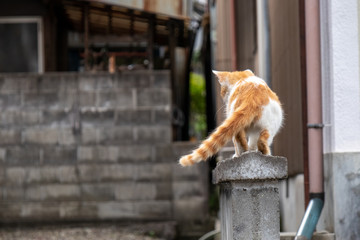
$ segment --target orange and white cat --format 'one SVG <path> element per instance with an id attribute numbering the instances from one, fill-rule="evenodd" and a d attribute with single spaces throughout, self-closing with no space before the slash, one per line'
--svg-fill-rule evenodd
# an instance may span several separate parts
<path id="1" fill-rule="evenodd" d="M 221 125 L 195 150 L 191 154 L 181 157 L 179 163 L 183 166 L 189 166 L 201 161 L 204 161 L 218 152 L 231 138 L 235 147 L 235 157 L 239 156 L 242 152 L 250 150 L 257 150 L 269 156 L 270 152 L 269 146 L 272 142 L 274 137 L 282 125 L 283 119 L 283 112 L 280 101 L 277 96 L 267 85 L 265 81 L 260 78 L 255 76 L 249 69 L 244 71 L 228 72 L 212 71 L 218 78 L 221 88 L 221 95 L 226 105 L 226 113 L 227 117 Z"/>

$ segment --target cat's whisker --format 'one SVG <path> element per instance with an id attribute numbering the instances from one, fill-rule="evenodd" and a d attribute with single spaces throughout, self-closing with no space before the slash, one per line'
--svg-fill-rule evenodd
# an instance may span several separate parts
<path id="1" fill-rule="evenodd" d="M 216 120 L 218 114 L 220 110 L 221 110 L 225 107 L 227 106 L 225 104 L 219 108 L 216 112 L 215 115 L 214 120 Z"/>

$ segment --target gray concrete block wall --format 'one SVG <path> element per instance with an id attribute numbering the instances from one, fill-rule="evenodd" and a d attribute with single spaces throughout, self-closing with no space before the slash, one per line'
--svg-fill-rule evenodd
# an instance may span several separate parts
<path id="1" fill-rule="evenodd" d="M 177 163 L 178 157 L 194 148 L 192 143 L 172 143 L 170 75 L 168 71 L 137 71 L 113 75 L 104 73 L 90 74 L 67 73 L 29 74 L 12 74 L 0 75 L 0 180 L 1 186 L 0 197 L 0 222 L 90 220 L 106 220 L 110 219 L 127 220 L 175 220 L 182 223 L 200 222 L 207 218 L 208 180 L 207 164 L 201 164 L 192 168 L 181 168 Z"/>

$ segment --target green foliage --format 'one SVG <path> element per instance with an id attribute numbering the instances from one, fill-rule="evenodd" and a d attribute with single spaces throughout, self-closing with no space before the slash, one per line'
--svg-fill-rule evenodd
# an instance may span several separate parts
<path id="1" fill-rule="evenodd" d="M 206 134 L 206 112 L 205 93 L 206 95 L 205 86 L 205 80 L 203 76 L 199 74 L 191 72 L 190 75 L 190 137 L 197 139 L 203 139 Z"/>

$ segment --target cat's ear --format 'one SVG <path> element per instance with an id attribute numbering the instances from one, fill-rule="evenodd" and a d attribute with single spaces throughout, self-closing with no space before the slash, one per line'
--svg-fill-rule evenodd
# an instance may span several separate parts
<path id="1" fill-rule="evenodd" d="M 217 76 L 218 80 L 221 85 L 225 84 L 226 78 L 226 76 L 228 73 L 229 72 L 221 71 L 212 70 L 213 73 Z"/>

